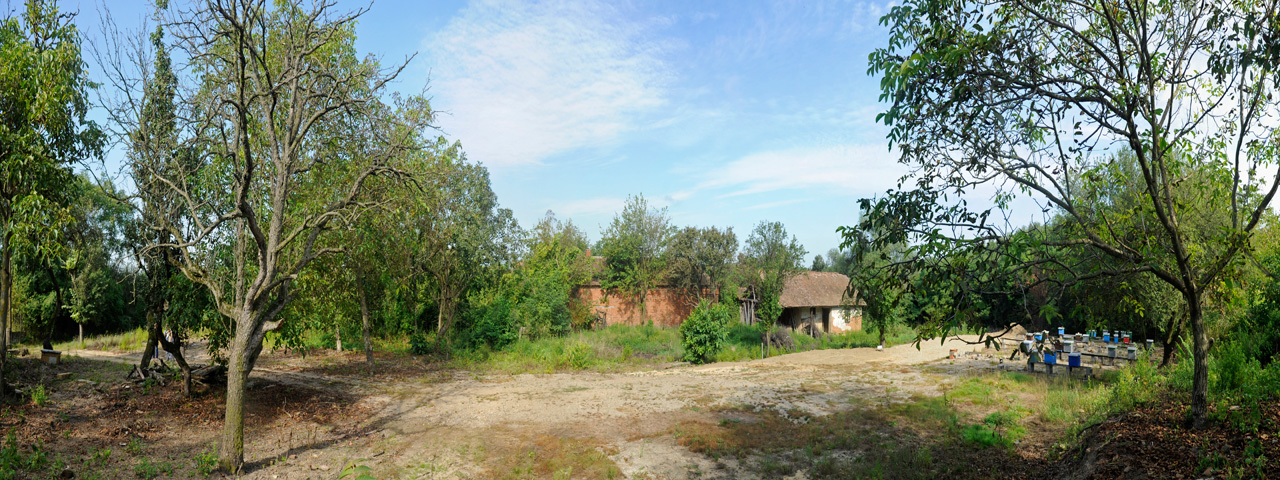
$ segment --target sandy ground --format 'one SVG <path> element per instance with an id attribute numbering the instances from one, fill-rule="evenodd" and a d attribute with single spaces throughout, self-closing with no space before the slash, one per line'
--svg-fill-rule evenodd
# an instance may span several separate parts
<path id="1" fill-rule="evenodd" d="M 614 374 L 582 373 L 534 375 L 474 375 L 462 373 L 397 381 L 368 380 L 257 368 L 250 378 L 358 393 L 363 418 L 346 419 L 355 427 L 338 431 L 318 425 L 305 432 L 289 432 L 287 442 L 279 432 L 266 438 L 249 431 L 246 438 L 246 461 L 255 466 L 244 478 L 282 479 L 331 478 L 345 465 L 354 462 L 372 467 L 379 478 L 467 478 L 479 473 L 491 449 L 515 450 L 537 438 L 547 436 L 588 441 L 615 462 L 628 478 L 740 478 L 753 475 L 731 462 L 711 460 L 679 446 L 669 432 L 674 425 L 687 420 L 715 420 L 710 412 L 728 409 L 771 410 L 799 422 L 858 405 L 903 401 L 914 395 L 937 395 L 955 374 L 991 369 L 995 358 L 946 361 L 950 348 L 969 353 L 981 350 L 973 335 L 941 343 L 936 340 L 877 351 L 873 349 L 817 350 L 745 362 L 693 366 L 683 365 L 661 370 Z M 106 352 L 75 351 L 71 354 L 93 359 L 128 361 L 130 357 Z M 251 389 L 250 395 L 270 395 L 270 391 Z"/>

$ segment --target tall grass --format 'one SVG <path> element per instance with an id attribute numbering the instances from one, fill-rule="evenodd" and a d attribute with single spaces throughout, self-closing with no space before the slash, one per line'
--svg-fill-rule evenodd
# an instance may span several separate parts
<path id="1" fill-rule="evenodd" d="M 141 352 L 147 343 L 148 333 L 145 328 L 140 327 L 135 329 L 121 333 L 90 337 L 86 337 L 84 341 L 85 345 L 82 347 L 78 339 L 53 344 L 55 350 L 64 351 L 80 349 L 95 350 L 123 353 Z"/>
<path id="2" fill-rule="evenodd" d="M 645 325 L 638 326 L 614 325 L 600 329 L 576 332 L 565 336 L 542 338 L 534 340 L 522 339 L 500 350 L 482 349 L 454 352 L 453 365 L 458 368 L 509 373 L 546 373 L 558 371 L 584 370 L 605 372 L 645 369 L 680 361 L 684 354 L 678 329 Z M 758 327 L 736 324 L 731 327 L 725 343 L 713 358 L 718 362 L 734 362 L 761 358 L 761 335 Z M 790 332 L 797 350 L 848 348 L 878 345 L 878 335 L 868 332 L 851 332 L 815 338 L 796 332 Z M 889 345 L 914 341 L 914 331 L 904 326 L 898 326 L 886 338 Z M 771 350 L 771 355 L 790 353 Z"/>
<path id="3" fill-rule="evenodd" d="M 458 368 L 509 373 L 549 373 L 557 371 L 585 370 L 594 371 L 619 371 L 646 368 L 677 361 L 684 355 L 677 330 L 652 326 L 632 326 L 614 325 L 603 329 L 578 332 L 563 336 L 531 340 L 524 338 L 496 352 L 486 347 L 470 351 L 455 351 L 452 363 Z"/>

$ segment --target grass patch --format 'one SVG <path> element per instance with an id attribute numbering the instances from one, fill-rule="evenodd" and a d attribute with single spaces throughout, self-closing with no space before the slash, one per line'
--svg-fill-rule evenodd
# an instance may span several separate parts
<path id="1" fill-rule="evenodd" d="M 713 458 L 734 457 L 767 478 L 778 478 L 802 470 L 816 478 L 933 478 L 981 476 L 973 461 L 979 451 L 957 440 L 950 427 L 954 414 L 942 402 L 932 398 L 921 398 L 915 401 L 883 410 L 855 409 L 824 416 L 810 417 L 808 422 L 796 423 L 772 411 L 757 413 L 736 410 L 731 418 L 750 416 L 751 420 L 722 421 L 717 425 L 699 421 L 684 421 L 669 431 L 681 446 Z"/>
<path id="2" fill-rule="evenodd" d="M 525 373 L 550 373 L 560 371 L 587 371 L 610 372 L 641 370 L 680 361 L 684 355 L 678 329 L 648 325 L 637 326 L 615 325 L 599 329 L 576 332 L 569 335 L 532 340 L 522 339 L 500 350 L 493 350 L 486 347 L 468 351 L 456 351 L 450 364 L 457 368 L 514 374 Z M 730 329 L 726 341 L 713 358 L 718 362 L 744 361 L 761 358 L 760 332 L 756 327 L 736 323 Z M 851 332 L 815 338 L 796 332 L 790 332 L 798 350 L 866 347 L 878 345 L 878 337 L 870 332 Z M 886 340 L 889 345 L 914 341 L 914 330 L 899 325 Z M 770 351 L 772 355 L 788 353 L 775 350 Z"/>
<path id="3" fill-rule="evenodd" d="M 148 333 L 145 328 L 140 327 L 133 330 L 120 333 L 96 336 L 85 338 L 85 344 L 82 348 L 79 341 L 75 339 L 53 344 L 55 350 L 64 351 L 83 349 L 124 353 L 141 352 L 146 345 Z M 32 347 L 38 349 L 38 344 Z"/>
<path id="4" fill-rule="evenodd" d="M 678 331 L 673 328 L 662 328 L 649 325 L 639 326 L 614 325 L 602 329 L 578 332 L 566 336 L 545 338 L 534 340 L 522 339 L 498 351 L 482 348 L 477 350 L 456 352 L 452 363 L 454 367 L 484 371 L 516 374 L 523 373 L 549 373 L 559 371 L 623 371 L 650 368 L 663 364 L 679 361 L 683 354 Z"/>
<path id="5" fill-rule="evenodd" d="M 605 451 L 584 440 L 547 436 L 543 435 L 534 439 L 531 446 L 523 449 L 515 456 L 511 457 L 491 471 L 494 477 L 506 479 L 530 479 L 534 478 L 567 479 L 613 479 L 622 477 L 622 472 L 608 456 L 617 452 Z"/>

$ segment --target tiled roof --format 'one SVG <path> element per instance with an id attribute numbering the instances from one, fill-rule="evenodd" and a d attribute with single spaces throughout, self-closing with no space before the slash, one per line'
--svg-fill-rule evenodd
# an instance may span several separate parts
<path id="1" fill-rule="evenodd" d="M 849 285 L 849 278 L 843 274 L 832 272 L 817 272 L 809 271 L 795 275 L 787 280 L 780 298 L 780 303 L 783 308 L 800 307 L 835 306 L 842 305 L 847 298 L 845 292 Z"/>

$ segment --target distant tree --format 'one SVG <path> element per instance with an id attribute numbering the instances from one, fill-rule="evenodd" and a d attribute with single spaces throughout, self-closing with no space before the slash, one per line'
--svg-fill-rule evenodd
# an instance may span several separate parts
<path id="1" fill-rule="evenodd" d="M 826 270 L 851 276 L 856 268 L 857 262 L 853 251 L 849 249 L 843 249 L 833 248 L 828 251 L 825 263 L 827 267 Z"/>
<path id="2" fill-rule="evenodd" d="M 585 326 L 591 319 L 586 317 L 590 313 L 581 311 L 586 305 L 576 304 L 572 294 L 577 287 L 590 281 L 595 269 L 595 261 L 587 255 L 586 236 L 570 221 L 561 221 L 549 212 L 531 232 L 526 254 L 516 270 L 503 278 L 503 295 L 512 308 L 510 313 L 513 329 L 524 328 L 531 337 L 564 334 L 572 328 Z M 575 307 L 580 318 L 575 323 Z"/>
<path id="3" fill-rule="evenodd" d="M 761 221 L 755 228 L 747 239 L 743 251 L 743 264 L 745 268 L 745 283 L 754 288 L 760 303 L 759 311 L 762 329 L 767 333 L 781 315 L 783 309 L 780 303 L 780 297 L 788 279 L 803 270 L 801 263 L 807 252 L 792 235 L 789 239 L 782 222 Z"/>
<path id="4" fill-rule="evenodd" d="M 686 227 L 671 237 L 666 252 L 667 280 L 669 285 L 685 293 L 695 304 L 706 295 L 716 296 L 716 290 L 723 287 L 731 271 L 733 261 L 737 253 L 738 245 L 737 239 L 731 227 L 721 230 L 715 227 L 700 228 Z"/>
<path id="5" fill-rule="evenodd" d="M 874 233 L 859 231 L 845 231 L 844 240 L 840 250 L 852 252 L 857 263 L 849 271 L 851 295 L 862 307 L 863 328 L 874 328 L 878 333 L 879 344 L 884 347 L 886 330 L 898 320 L 900 304 L 907 296 L 908 279 L 900 277 L 902 270 L 891 268 L 893 263 L 905 260 L 906 254 L 904 245 L 878 245 L 874 240 Z"/>
<path id="6" fill-rule="evenodd" d="M 829 266 L 825 258 L 821 255 L 815 255 L 813 261 L 811 265 L 810 270 L 816 272 L 820 272 L 827 271 Z"/>
<path id="7" fill-rule="evenodd" d="M 605 258 L 606 270 L 602 285 L 607 289 L 619 291 L 639 299 L 641 307 L 642 317 L 647 317 L 647 293 L 659 283 L 665 270 L 663 256 L 674 229 L 670 224 L 670 220 L 665 207 L 661 209 L 651 208 L 642 194 L 628 198 L 623 210 L 613 218 L 612 222 L 602 233 L 602 237 L 597 244 L 596 251 Z"/>

